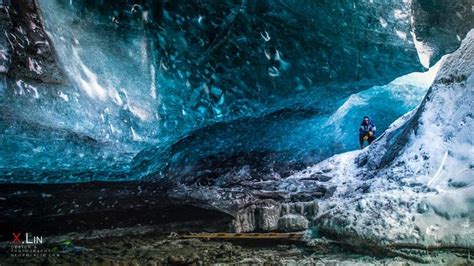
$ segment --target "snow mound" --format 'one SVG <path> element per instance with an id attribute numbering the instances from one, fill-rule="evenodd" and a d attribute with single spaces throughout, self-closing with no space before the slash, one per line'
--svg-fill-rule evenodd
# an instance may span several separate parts
<path id="1" fill-rule="evenodd" d="M 313 224 L 320 234 L 334 238 L 341 238 L 365 241 L 375 240 L 387 243 L 403 243 L 429 245 L 474 246 L 474 147 L 473 143 L 474 119 L 472 108 L 474 100 L 474 31 L 471 29 L 458 50 L 444 58 L 435 80 L 419 108 L 396 120 L 375 143 L 363 150 L 336 155 L 304 171 L 294 175 L 281 185 L 282 190 L 289 185 L 320 171 L 333 178 L 325 185 L 337 187 L 333 197 L 320 201 L 320 211 Z"/>

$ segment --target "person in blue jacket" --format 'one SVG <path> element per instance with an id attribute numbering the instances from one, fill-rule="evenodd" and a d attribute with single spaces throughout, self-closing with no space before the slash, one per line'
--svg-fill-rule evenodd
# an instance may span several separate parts
<path id="1" fill-rule="evenodd" d="M 376 127 L 375 125 L 368 116 L 365 116 L 360 126 L 359 131 L 359 139 L 361 150 L 362 148 L 363 150 L 365 141 L 367 141 L 369 145 L 375 140 Z"/>

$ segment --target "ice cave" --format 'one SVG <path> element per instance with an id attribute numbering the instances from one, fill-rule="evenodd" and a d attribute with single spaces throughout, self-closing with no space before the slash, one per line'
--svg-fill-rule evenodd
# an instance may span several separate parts
<path id="1" fill-rule="evenodd" d="M 0 265 L 205 265 L 214 264 L 291 265 L 444 264 L 471 265 L 474 259 L 474 0 L 72 0 L 1 0 L 0 5 L 0 175 Z M 370 138 L 362 137 L 363 120 L 371 121 Z"/>

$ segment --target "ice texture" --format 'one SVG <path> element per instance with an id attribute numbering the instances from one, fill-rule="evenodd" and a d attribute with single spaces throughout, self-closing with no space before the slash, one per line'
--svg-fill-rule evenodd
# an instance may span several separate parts
<path id="1" fill-rule="evenodd" d="M 10 75 L 1 94 L 2 127 L 1 174 L 4 182 L 74 182 L 78 181 L 168 178 L 197 169 L 208 157 L 233 158 L 246 154 L 249 161 L 264 161 L 267 168 L 285 164 L 285 170 L 277 170 L 281 175 L 337 153 L 357 148 L 356 132 L 360 118 L 367 114 L 372 115 L 381 132 L 396 118 L 416 106 L 428 86 L 385 84 L 404 74 L 421 70 L 413 40 L 402 37 L 410 33 L 409 3 L 402 2 L 378 1 L 374 4 L 329 2 L 325 4 L 311 4 L 304 11 L 291 1 L 261 2 L 210 1 L 203 5 L 197 2 L 170 3 L 157 24 L 149 26 L 130 4 L 107 4 L 103 1 L 37 1 L 39 11 L 32 28 L 20 24 L 13 27 L 21 46 L 34 43 L 29 32 L 44 27 L 48 38 L 37 44 L 52 47 L 58 63 L 67 77 L 67 81 L 56 84 Z M 34 77 L 49 66 L 38 61 L 42 50 L 25 49 L 25 72 Z M 373 21 L 374 14 L 385 22 Z"/>
<path id="2" fill-rule="evenodd" d="M 344 237 L 358 241 L 378 241 L 393 243 L 472 247 L 474 239 L 474 231 L 472 225 L 474 218 L 474 172 L 472 163 L 474 158 L 472 106 L 474 102 L 474 30 L 471 30 L 459 49 L 443 59 L 434 83 L 428 92 L 420 107 L 397 120 L 389 128 L 373 145 L 361 151 L 355 151 L 334 156 L 300 173 L 296 174 L 281 185 L 282 190 L 303 178 L 323 170 L 331 179 L 326 185 L 338 186 L 332 198 L 326 201 L 320 201 L 320 213 L 315 221 L 315 226 L 322 234 L 335 237 Z"/>
<path id="3" fill-rule="evenodd" d="M 39 14 L 31 13 L 25 23 L 9 23 L 2 12 L 2 27 L 8 34 L 0 37 L 0 140 L 0 182 L 66 182 L 152 180 L 171 185 L 167 195 L 188 203 L 225 212 L 236 217 L 233 224 L 236 231 L 267 230 L 297 230 L 311 226 L 319 235 L 352 242 L 403 243 L 434 245 L 473 246 L 473 197 L 473 55 L 474 31 L 470 32 L 458 50 L 424 73 L 420 61 L 425 67 L 432 66 L 441 55 L 457 47 L 467 28 L 472 28 L 472 13 L 463 0 L 460 5 L 442 4 L 433 10 L 427 1 L 305 1 L 305 5 L 295 0 L 257 1 L 171 1 L 158 20 L 150 23 L 141 9 L 124 2 L 84 1 L 38 0 Z M 338 154 L 358 148 L 358 129 L 361 117 L 369 114 L 377 125 L 380 137 L 367 149 Z M 58 65 L 67 79 L 57 79 Z M 458 34 L 434 34 L 447 32 L 452 25 Z M 444 18 L 440 11 L 451 11 Z"/>

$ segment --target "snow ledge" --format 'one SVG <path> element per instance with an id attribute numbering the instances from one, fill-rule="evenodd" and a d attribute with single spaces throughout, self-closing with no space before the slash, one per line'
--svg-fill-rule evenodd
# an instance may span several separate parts
<path id="1" fill-rule="evenodd" d="M 297 185 L 300 179 L 322 172 L 333 178 L 324 185 L 337 187 L 333 197 L 320 201 L 320 212 L 312 224 L 321 235 L 333 238 L 343 238 L 347 241 L 356 240 L 362 242 L 373 241 L 385 243 L 402 243 L 428 245 L 474 247 L 474 147 L 472 133 L 474 129 L 474 115 L 472 111 L 474 104 L 474 30 L 470 30 L 466 37 L 457 51 L 445 57 L 434 83 L 418 108 L 395 121 L 385 133 L 372 145 L 363 150 L 336 155 L 310 168 L 291 176 L 280 185 L 281 190 Z"/>

